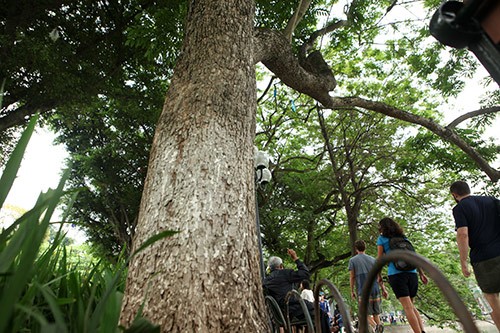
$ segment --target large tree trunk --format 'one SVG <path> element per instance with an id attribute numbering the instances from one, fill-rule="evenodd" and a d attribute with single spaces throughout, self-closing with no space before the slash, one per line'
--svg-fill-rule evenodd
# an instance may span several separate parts
<path id="1" fill-rule="evenodd" d="M 259 257 L 255 226 L 253 151 L 255 128 L 256 95 L 252 37 L 253 29 L 254 2 L 246 0 L 200 0 L 191 2 L 182 56 L 178 62 L 157 128 L 153 144 L 134 244 L 135 249 L 152 235 L 165 230 L 179 230 L 178 234 L 155 244 L 136 256 L 130 264 L 121 319 L 122 324 L 129 325 L 144 301 L 144 317 L 161 326 L 163 332 L 266 332 L 265 308 L 259 274 Z"/>

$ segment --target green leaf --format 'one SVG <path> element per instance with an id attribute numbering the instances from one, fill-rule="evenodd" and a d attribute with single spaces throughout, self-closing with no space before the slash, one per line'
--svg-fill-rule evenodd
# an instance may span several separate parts
<path id="1" fill-rule="evenodd" d="M 172 231 L 168 230 L 159 233 L 153 236 L 148 239 L 133 253 L 131 257 L 135 256 L 137 254 L 149 246 L 160 240 L 171 236 L 179 232 L 177 231 Z"/>
<path id="2" fill-rule="evenodd" d="M 41 244 L 49 227 L 49 222 L 53 212 L 63 194 L 64 184 L 69 174 L 66 170 L 58 186 L 55 190 L 50 190 L 46 193 L 42 193 L 36 203 L 32 214 L 25 214 L 22 223 L 18 223 L 18 228 L 14 231 L 10 242 L 5 247 L 0 256 L 1 260 L 8 260 L 10 261 L 2 264 L 12 270 L 11 274 L 6 278 L 4 283 L 1 287 L 0 294 L 0 323 L 0 332 L 4 332 L 9 325 L 13 313 L 16 305 L 32 276 L 34 264 Z"/>
<path id="3" fill-rule="evenodd" d="M 15 180 L 23 158 L 25 151 L 30 139 L 33 132 L 39 116 L 37 113 L 36 115 L 32 117 L 10 157 L 6 164 L 5 169 L 0 180 L 0 207 L 2 207 L 9 192 Z"/>
<path id="4" fill-rule="evenodd" d="M 123 268 L 120 268 L 109 281 L 106 281 L 105 290 L 97 304 L 89 320 L 88 327 L 89 332 L 96 332 L 103 322 L 109 320 L 105 316 L 106 313 L 112 312 L 116 312 L 116 298 L 111 297 L 114 295 L 116 296 L 116 291 L 119 280 L 120 281 Z"/>
<path id="5" fill-rule="evenodd" d="M 116 290 L 114 294 L 110 298 L 108 303 L 105 309 L 104 316 L 100 326 L 99 331 L 103 333 L 115 332 L 118 326 L 121 309 L 122 300 L 123 300 L 124 293 Z"/>
<path id="6" fill-rule="evenodd" d="M 64 316 L 60 309 L 58 300 L 56 298 L 51 289 L 45 286 L 42 286 L 37 283 L 36 282 L 36 286 L 41 292 L 48 304 L 53 316 L 54 316 L 56 328 L 57 328 L 57 332 L 62 333 L 67 332 L 67 328 L 65 323 Z"/>
<path id="7" fill-rule="evenodd" d="M 124 333 L 159 333 L 160 331 L 160 327 L 159 325 L 155 325 L 153 324 L 143 317 L 141 317 L 136 319 L 128 329 L 124 330 Z"/>
<path id="8" fill-rule="evenodd" d="M 47 325 L 48 323 L 46 319 L 43 315 L 44 314 L 39 313 L 36 308 L 30 308 L 21 304 L 16 304 L 16 309 L 18 309 L 27 314 L 31 317 L 35 318 L 40 325 L 43 326 Z"/>

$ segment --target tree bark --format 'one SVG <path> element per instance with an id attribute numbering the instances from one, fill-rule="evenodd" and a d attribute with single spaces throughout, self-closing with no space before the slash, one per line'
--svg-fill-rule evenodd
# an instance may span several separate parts
<path id="1" fill-rule="evenodd" d="M 134 243 L 135 249 L 151 236 L 165 230 L 178 230 L 179 234 L 158 242 L 134 257 L 130 264 L 121 318 L 121 323 L 128 327 L 144 301 L 144 317 L 161 326 L 162 332 L 263 332 L 268 330 L 259 269 L 259 257 L 255 224 L 253 145 L 255 131 L 256 93 L 252 40 L 253 28 L 254 2 L 245 0 L 224 1 L 212 0 L 191 1 L 182 54 L 176 69 L 155 134 Z"/>
<path id="2" fill-rule="evenodd" d="M 467 113 L 460 116 L 454 120 L 449 124 L 446 127 L 450 129 L 454 128 L 462 122 L 471 118 L 492 113 L 500 112 L 500 106 L 495 106 L 497 107 L 493 107 L 485 108 L 468 112 Z"/>

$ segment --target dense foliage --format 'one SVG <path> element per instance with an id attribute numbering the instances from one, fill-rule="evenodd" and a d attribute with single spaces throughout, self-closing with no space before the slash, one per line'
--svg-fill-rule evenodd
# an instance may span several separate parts
<path id="1" fill-rule="evenodd" d="M 83 1 L 10 2 L 4 5 L 0 20 L 0 81 L 4 82 L 6 92 L 0 114 L 2 149 L 8 154 L 13 131 L 8 126 L 24 123 L 26 115 L 40 112 L 49 125 L 60 134 L 60 141 L 66 145 L 73 166 L 68 185 L 73 188 L 84 189 L 75 203 L 71 221 L 87 230 L 90 240 L 100 248 L 103 255 L 116 256 L 124 244 L 129 249 L 137 217 L 143 182 L 147 168 L 147 156 L 167 86 L 180 46 L 186 5 L 185 1 L 149 2 L 131 0 L 118 2 L 96 1 Z"/>
<path id="2" fill-rule="evenodd" d="M 57 230 L 51 224 L 52 215 L 64 195 L 71 197 L 68 209 L 74 200 L 75 193 L 64 192 L 64 185 L 70 173 L 65 172 L 57 188 L 48 190 L 40 195 L 34 207 L 14 221 L 11 225 L 2 228 L 0 235 L 0 306 L 2 313 L 0 320 L 0 332 L 118 332 L 159 332 L 159 328 L 145 319 L 138 313 L 132 325 L 126 329 L 118 326 L 128 260 L 123 251 L 114 263 L 96 259 L 89 254 L 89 249 L 85 244 L 72 247 L 64 232 L 65 214 Z M 11 155 L 0 178 L 0 207 L 2 206 L 18 172 L 22 158 L 38 118 L 34 116 L 31 120 Z M 138 247 L 132 256 L 159 240 L 175 233 L 170 231 L 164 231 L 152 237 Z"/>

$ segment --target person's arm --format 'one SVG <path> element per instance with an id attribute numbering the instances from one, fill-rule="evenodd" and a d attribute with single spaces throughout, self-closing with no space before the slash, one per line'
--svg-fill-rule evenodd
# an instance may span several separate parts
<path id="1" fill-rule="evenodd" d="M 377 259 L 379 259 L 383 256 L 384 252 L 384 247 L 381 245 L 377 245 Z"/>
<path id="2" fill-rule="evenodd" d="M 350 283 L 351 295 L 352 299 L 356 299 L 356 294 L 354 289 L 355 281 L 355 272 L 353 268 L 351 271 L 350 269 Z"/>
<path id="3" fill-rule="evenodd" d="M 460 263 L 462 272 L 465 277 L 468 277 L 472 274 L 469 270 L 468 263 L 469 241 L 468 231 L 468 227 L 461 227 L 457 229 L 456 239 L 460 256 Z"/>
<path id="4" fill-rule="evenodd" d="M 293 283 L 298 282 L 299 282 L 305 279 L 309 279 L 310 275 L 309 269 L 307 267 L 298 257 L 295 251 L 291 249 L 288 249 L 288 253 L 293 261 L 296 263 L 297 267 L 297 271 L 292 271 L 290 272 L 289 281 Z"/>
<path id="5" fill-rule="evenodd" d="M 419 269 L 417 269 L 421 280 L 424 285 L 426 285 L 428 283 L 428 279 L 427 276 L 426 276 L 424 271 L 419 267 L 417 268 Z"/>
<path id="6" fill-rule="evenodd" d="M 377 280 L 380 288 L 382 292 L 382 296 L 386 299 L 388 298 L 388 293 L 386 288 L 381 274 L 379 273 L 377 277 Z"/>
<path id="7" fill-rule="evenodd" d="M 381 273 L 379 273 L 378 276 L 378 282 L 380 287 L 382 291 L 382 295 L 386 300 L 388 297 L 388 293 L 383 281 Z M 377 245 L 377 259 L 380 259 L 384 254 L 385 253 L 383 245 Z"/>

